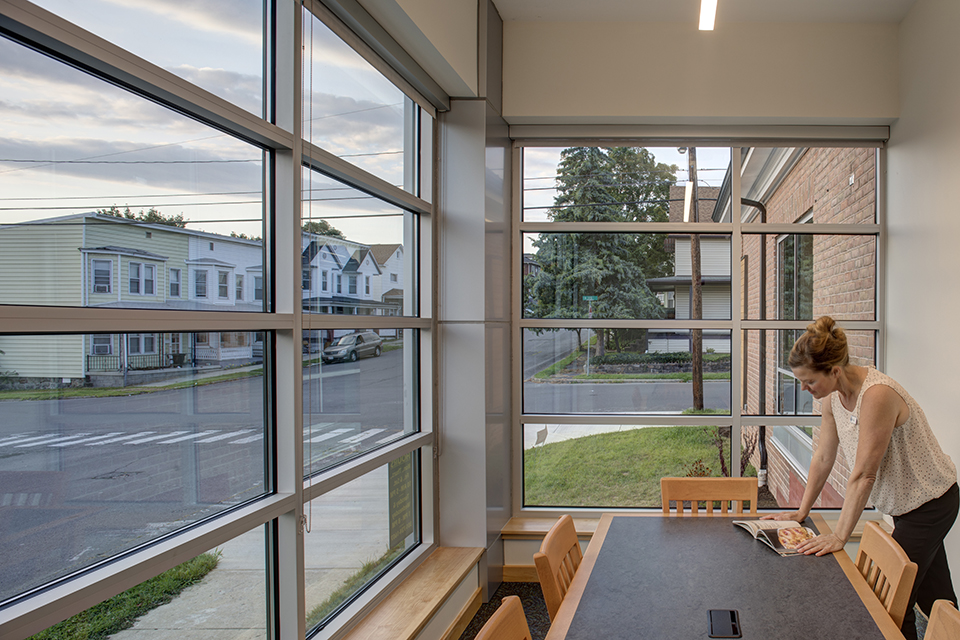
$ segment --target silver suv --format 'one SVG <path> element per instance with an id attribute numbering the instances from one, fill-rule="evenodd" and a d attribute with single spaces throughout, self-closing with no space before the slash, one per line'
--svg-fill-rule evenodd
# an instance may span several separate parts
<path id="1" fill-rule="evenodd" d="M 321 356 L 324 363 L 329 363 L 348 360 L 355 363 L 360 357 L 370 356 L 379 357 L 382 352 L 382 339 L 372 331 L 365 331 L 342 336 L 339 340 L 324 349 Z"/>

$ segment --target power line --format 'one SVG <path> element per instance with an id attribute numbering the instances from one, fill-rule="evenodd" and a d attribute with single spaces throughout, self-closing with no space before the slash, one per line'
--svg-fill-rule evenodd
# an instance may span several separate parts
<path id="1" fill-rule="evenodd" d="M 0 163 L 33 163 L 50 165 L 69 164 L 205 164 L 262 162 L 262 158 L 254 159 L 199 160 L 127 160 L 123 161 L 105 160 L 45 160 L 23 159 L 14 159 L 0 158 Z"/>

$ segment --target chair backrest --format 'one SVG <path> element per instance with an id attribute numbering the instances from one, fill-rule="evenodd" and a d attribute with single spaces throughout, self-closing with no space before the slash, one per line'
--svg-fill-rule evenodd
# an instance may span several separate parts
<path id="1" fill-rule="evenodd" d="M 539 552 L 533 554 L 538 576 L 550 619 L 554 620 L 561 603 L 568 590 L 583 557 L 572 516 L 567 514 L 559 518 L 543 539 Z"/>
<path id="2" fill-rule="evenodd" d="M 897 542 L 874 521 L 866 522 L 856 558 L 856 566 L 891 617 L 897 626 L 901 626 L 917 572 L 917 564 L 912 562 Z"/>
<path id="3" fill-rule="evenodd" d="M 934 602 L 924 636 L 924 640 L 954 640 L 960 637 L 960 612 L 947 600 L 938 600 Z"/>
<path id="4" fill-rule="evenodd" d="M 740 514 L 744 513 L 744 501 L 750 501 L 749 514 L 757 514 L 758 486 L 757 477 L 726 478 L 680 477 L 663 477 L 661 481 L 662 509 L 664 514 L 670 514 L 670 501 L 676 502 L 677 512 L 682 514 L 684 501 L 690 501 L 692 513 L 699 513 L 698 501 L 705 501 L 707 513 L 713 514 L 715 501 L 720 502 L 722 514 L 727 514 L 732 507 L 733 513 Z"/>
<path id="5" fill-rule="evenodd" d="M 519 596 L 512 595 L 502 599 L 501 604 L 483 626 L 476 636 L 474 640 L 532 640 L 532 638 Z"/>

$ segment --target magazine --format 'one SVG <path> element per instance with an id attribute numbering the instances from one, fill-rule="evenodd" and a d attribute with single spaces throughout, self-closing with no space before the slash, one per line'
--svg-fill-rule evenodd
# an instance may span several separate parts
<path id="1" fill-rule="evenodd" d="M 741 527 L 750 532 L 752 536 L 768 545 L 781 556 L 803 555 L 796 548 L 804 541 L 817 536 L 813 530 L 794 521 L 760 520 L 752 520 L 750 521 L 733 521 L 733 524 Z"/>

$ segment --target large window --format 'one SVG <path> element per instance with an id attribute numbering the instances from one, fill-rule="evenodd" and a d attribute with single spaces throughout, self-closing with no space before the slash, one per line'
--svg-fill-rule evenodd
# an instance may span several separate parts
<path id="1" fill-rule="evenodd" d="M 522 187 L 515 265 L 518 272 L 520 412 L 523 492 L 519 507 L 658 507 L 660 476 L 760 475 L 762 507 L 797 507 L 818 431 L 820 404 L 800 389 L 786 362 L 791 345 L 807 324 L 820 315 L 833 315 L 846 329 L 856 364 L 877 363 L 876 275 L 879 234 L 876 206 L 877 150 L 868 148 L 748 147 L 540 147 L 522 144 Z M 846 480 L 841 472 L 831 477 L 820 506 L 839 506 Z"/>
<path id="2" fill-rule="evenodd" d="M 433 111 L 395 72 L 385 75 L 343 41 L 315 15 L 313 3 L 274 6 L 273 2 L 141 3 L 42 1 L 9 9 L 0 43 L 0 191 L 7 202 L 0 225 L 0 434 L 0 541 L 7 550 L 0 582 L 0 637 L 23 638 L 186 561 L 206 563 L 208 571 L 190 591 L 155 610 L 183 621 L 182 633 L 203 636 L 229 629 L 236 635 L 267 637 L 301 627 L 294 602 L 308 602 L 307 626 L 329 634 L 350 623 L 400 574 L 424 558 L 434 539 L 433 520 L 422 516 L 423 500 L 432 501 L 433 396 L 431 305 L 420 306 L 420 261 L 432 262 L 431 243 L 420 243 L 421 229 L 432 227 Z M 297 70 L 303 72 L 303 96 L 278 95 L 276 87 L 298 87 Z M 386 270 L 403 273 L 403 290 L 384 284 Z M 24 317 L 16 306 L 40 308 Z"/>

